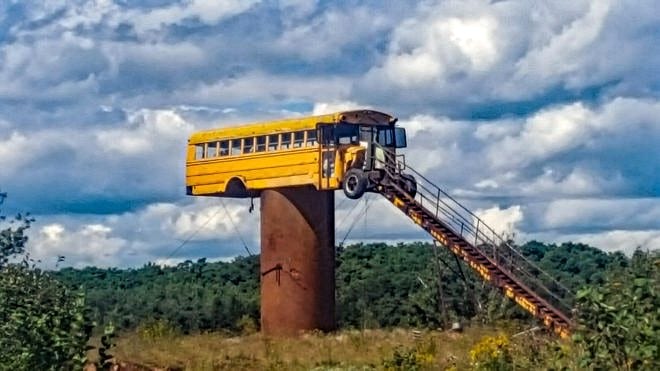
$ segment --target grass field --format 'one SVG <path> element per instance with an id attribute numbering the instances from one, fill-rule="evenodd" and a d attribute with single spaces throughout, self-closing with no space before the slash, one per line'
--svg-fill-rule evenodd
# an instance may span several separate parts
<path id="1" fill-rule="evenodd" d="M 145 369 L 200 370 L 353 370 L 380 369 L 409 369 L 411 364 L 419 369 L 439 370 L 448 369 L 464 370 L 470 368 L 469 352 L 479 341 L 488 336 L 504 335 L 509 337 L 512 331 L 483 327 L 468 328 L 462 333 L 432 331 L 418 331 L 398 329 L 386 330 L 342 331 L 330 334 L 311 333 L 292 339 L 271 338 L 256 334 L 237 337 L 216 333 L 180 336 L 172 334 L 164 336 L 146 336 L 138 331 L 121 335 L 117 340 L 117 347 L 111 351 L 119 361 L 145 366 Z"/>

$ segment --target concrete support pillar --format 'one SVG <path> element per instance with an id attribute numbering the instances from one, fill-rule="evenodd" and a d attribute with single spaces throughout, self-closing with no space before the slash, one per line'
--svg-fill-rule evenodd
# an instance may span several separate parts
<path id="1" fill-rule="evenodd" d="M 261 271 L 261 327 L 264 335 L 287 336 L 295 335 L 303 331 L 315 330 L 330 331 L 335 329 L 334 218 L 334 193 L 330 191 L 318 191 L 311 187 L 298 187 L 265 190 L 261 192 L 261 255 L 260 259 Z"/>

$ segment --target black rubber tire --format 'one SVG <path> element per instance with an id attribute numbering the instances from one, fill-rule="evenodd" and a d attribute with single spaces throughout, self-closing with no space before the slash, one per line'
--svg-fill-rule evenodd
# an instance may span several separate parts
<path id="1" fill-rule="evenodd" d="M 415 179 L 412 175 L 406 174 L 401 174 L 402 186 L 405 191 L 413 198 L 414 198 L 417 192 L 417 184 Z"/>
<path id="2" fill-rule="evenodd" d="M 359 199 L 365 192 L 367 188 L 368 182 L 367 178 L 362 170 L 354 168 L 348 170 L 344 177 L 342 187 L 345 195 L 350 199 Z"/>

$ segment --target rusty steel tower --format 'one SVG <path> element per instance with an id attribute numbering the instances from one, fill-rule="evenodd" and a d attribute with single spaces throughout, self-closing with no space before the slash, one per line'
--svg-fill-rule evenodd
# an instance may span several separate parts
<path id="1" fill-rule="evenodd" d="M 312 187 L 267 189 L 261 192 L 261 325 L 263 333 L 270 335 L 294 335 L 302 331 L 318 329 L 324 331 L 335 330 L 335 289 L 334 210 L 334 191 L 318 191 Z"/>

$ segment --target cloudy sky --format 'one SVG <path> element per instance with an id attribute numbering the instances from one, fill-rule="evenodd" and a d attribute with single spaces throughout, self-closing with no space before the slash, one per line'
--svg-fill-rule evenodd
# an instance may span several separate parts
<path id="1" fill-rule="evenodd" d="M 397 1 L 317 0 L 0 0 L 0 190 L 10 194 L 2 212 L 31 211 L 38 220 L 31 231 L 30 251 L 51 267 L 58 255 L 65 255 L 69 265 L 140 266 L 148 261 L 171 262 L 203 256 L 218 259 L 245 253 L 241 238 L 252 251 L 258 251 L 258 212 L 248 213 L 249 201 L 226 201 L 227 212 L 219 199 L 195 199 L 184 195 L 184 153 L 187 136 L 195 130 L 258 120 L 311 114 L 356 107 L 369 107 L 396 114 L 409 133 L 408 163 L 466 202 L 499 231 L 516 234 L 518 240 L 582 241 L 604 249 L 660 248 L 660 15 L 657 0 L 488 1 L 484 0 Z M 340 242 L 355 222 L 347 240 L 406 240 L 427 238 L 375 194 L 362 201 L 347 201 L 337 192 L 337 238 Z"/>

